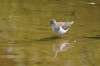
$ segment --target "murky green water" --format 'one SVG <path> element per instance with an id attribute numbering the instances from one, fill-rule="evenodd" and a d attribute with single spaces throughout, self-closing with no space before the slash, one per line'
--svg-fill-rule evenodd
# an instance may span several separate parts
<path id="1" fill-rule="evenodd" d="M 100 66 L 100 1 L 98 0 L 76 0 L 78 1 L 72 0 L 0 0 L 0 66 Z M 47 27 L 51 19 L 55 19 L 58 21 L 70 21 L 72 20 L 76 22 L 71 26 L 71 27 L 68 32 L 64 35 L 64 39 L 63 40 L 55 35 L 51 29 L 51 27 Z"/>

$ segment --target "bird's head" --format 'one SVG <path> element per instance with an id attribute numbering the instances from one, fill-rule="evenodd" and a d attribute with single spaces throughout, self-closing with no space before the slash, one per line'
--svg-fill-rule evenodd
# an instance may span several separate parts
<path id="1" fill-rule="evenodd" d="M 57 20 L 53 19 L 50 21 L 50 25 L 52 25 L 56 23 L 56 21 Z"/>

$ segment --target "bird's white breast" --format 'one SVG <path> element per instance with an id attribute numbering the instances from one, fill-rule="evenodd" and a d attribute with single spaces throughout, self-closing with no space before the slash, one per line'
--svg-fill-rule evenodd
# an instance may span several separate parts
<path id="1" fill-rule="evenodd" d="M 52 27 L 53 31 L 58 34 L 63 34 L 69 29 L 65 30 L 60 26 L 59 30 L 57 32 L 55 27 Z"/>

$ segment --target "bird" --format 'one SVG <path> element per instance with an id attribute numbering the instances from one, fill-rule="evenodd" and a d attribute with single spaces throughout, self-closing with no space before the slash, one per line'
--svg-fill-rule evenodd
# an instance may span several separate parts
<path id="1" fill-rule="evenodd" d="M 52 26 L 52 30 L 57 34 L 63 38 L 63 34 L 64 34 L 68 31 L 70 27 L 74 22 L 75 21 L 65 22 L 56 22 L 56 20 L 55 19 L 51 19 L 50 24 Z"/>

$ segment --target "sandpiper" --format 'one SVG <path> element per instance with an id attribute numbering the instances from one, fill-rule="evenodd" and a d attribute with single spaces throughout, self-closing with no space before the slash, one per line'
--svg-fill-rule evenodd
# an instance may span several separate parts
<path id="1" fill-rule="evenodd" d="M 63 37 L 63 34 L 67 32 L 69 28 L 74 22 L 75 21 L 65 22 L 56 22 L 55 18 L 54 20 L 53 18 L 50 23 L 51 26 L 52 24 L 52 28 L 55 33 L 62 37 Z"/>

